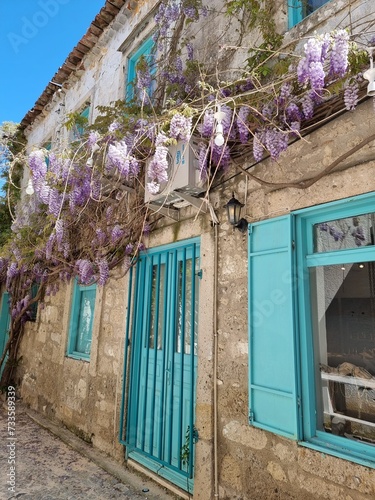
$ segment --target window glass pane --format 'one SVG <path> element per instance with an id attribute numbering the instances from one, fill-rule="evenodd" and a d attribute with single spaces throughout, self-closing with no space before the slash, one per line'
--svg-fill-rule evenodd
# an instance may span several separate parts
<path id="1" fill-rule="evenodd" d="M 335 220 L 321 223 L 314 225 L 314 252 L 326 252 L 336 250 L 359 248 L 365 246 L 374 244 L 373 226 L 374 218 L 374 213 Z"/>
<path id="2" fill-rule="evenodd" d="M 152 274 L 151 308 L 150 330 L 149 343 L 149 348 L 154 348 L 155 344 L 155 338 L 157 338 L 157 349 L 162 349 L 162 339 L 164 320 L 164 306 L 163 308 L 165 289 L 165 264 L 160 264 L 160 266 L 156 265 L 153 265 Z M 160 269 L 159 282 L 158 279 L 158 267 Z"/>
<path id="3" fill-rule="evenodd" d="M 77 335 L 77 341 L 76 348 L 77 352 L 83 353 L 89 355 L 91 349 L 91 345 L 92 327 L 94 315 L 95 297 L 96 293 L 95 290 L 86 290 L 81 293 L 81 302 L 79 314 L 78 330 Z"/>
<path id="4" fill-rule="evenodd" d="M 328 0 L 308 0 L 307 2 L 304 0 L 302 0 L 303 2 L 304 7 L 306 10 L 305 16 L 310 14 L 326 3 L 327 3 Z"/>
<path id="5" fill-rule="evenodd" d="M 193 328 L 194 340 L 194 354 L 197 355 L 197 341 L 198 319 L 198 294 L 199 286 L 198 282 L 199 278 L 198 274 L 199 268 L 199 259 L 196 257 L 195 268 L 195 272 L 192 268 L 192 259 L 187 259 L 186 262 L 185 276 L 183 272 L 183 264 L 180 260 L 178 270 L 178 299 L 177 322 L 177 328 L 176 351 L 181 352 L 182 335 L 183 336 L 184 352 L 186 354 L 190 354 L 191 350 L 191 334 Z M 195 290 L 194 311 L 192 311 L 192 296 L 193 286 L 195 286 Z M 183 282 L 185 282 L 185 298 L 183 301 Z M 194 325 L 192 325 L 192 312 L 194 315 Z"/>
<path id="6" fill-rule="evenodd" d="M 315 369 L 317 393 L 317 428 L 347 438 L 375 444 L 375 262 L 364 262 L 351 264 L 317 267 L 311 270 L 311 291 Z"/>

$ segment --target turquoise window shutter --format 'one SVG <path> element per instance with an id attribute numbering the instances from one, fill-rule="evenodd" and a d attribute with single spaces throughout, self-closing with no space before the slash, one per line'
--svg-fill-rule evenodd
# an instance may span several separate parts
<path id="1" fill-rule="evenodd" d="M 290 29 L 298 23 L 302 21 L 303 17 L 303 9 L 302 5 L 301 0 L 290 0 L 288 3 L 288 29 Z"/>
<path id="2" fill-rule="evenodd" d="M 297 440 L 299 426 L 296 369 L 297 365 L 296 350 L 294 305 L 295 288 L 293 280 L 292 219 L 289 215 L 253 224 L 249 233 L 249 407 L 250 421 L 253 425 Z"/>
<path id="3" fill-rule="evenodd" d="M 137 64 L 141 57 L 145 57 L 149 65 L 150 69 L 151 76 L 155 74 L 156 70 L 156 65 L 152 63 L 154 63 L 154 56 L 155 44 L 152 38 L 149 38 L 143 43 L 133 55 L 129 58 L 128 63 L 127 75 L 126 98 L 127 102 L 131 101 L 134 97 L 134 84 L 136 80 L 136 68 Z M 151 96 L 153 89 L 151 84 L 151 88 L 147 90 L 150 97 Z"/>
<path id="4" fill-rule="evenodd" d="M 77 125 L 77 132 L 78 136 L 77 139 L 79 139 L 84 134 L 87 123 L 88 125 L 90 110 L 90 105 L 87 105 L 82 111 L 80 114 L 80 117 L 86 120 L 84 124 Z"/>

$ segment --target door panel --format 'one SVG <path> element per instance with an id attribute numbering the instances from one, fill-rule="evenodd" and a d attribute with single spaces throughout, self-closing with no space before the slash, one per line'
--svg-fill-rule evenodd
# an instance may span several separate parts
<path id="1" fill-rule="evenodd" d="M 183 245 L 151 250 L 141 257 L 137 267 L 137 278 L 133 311 L 132 345 L 128 408 L 127 431 L 128 456 L 142 463 L 182 487 L 191 491 L 193 474 L 195 399 L 195 392 L 197 361 L 198 293 L 199 249 L 198 240 Z"/>

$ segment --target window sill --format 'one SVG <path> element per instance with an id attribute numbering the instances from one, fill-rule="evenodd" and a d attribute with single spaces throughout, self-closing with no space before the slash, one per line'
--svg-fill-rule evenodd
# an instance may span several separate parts
<path id="1" fill-rule="evenodd" d="M 90 362 L 90 356 L 85 355 L 81 353 L 67 353 L 66 356 L 67 357 L 72 359 L 79 360 L 87 362 Z"/>
<path id="2" fill-rule="evenodd" d="M 301 446 L 329 455 L 339 458 L 364 466 L 374 469 L 375 467 L 375 455 L 373 458 L 364 456 L 365 454 L 364 452 L 362 456 L 358 451 L 356 452 L 352 452 L 346 448 L 337 446 L 322 440 L 318 438 L 312 438 L 311 441 L 300 441 L 297 443 Z M 365 446 L 373 446 L 371 445 L 362 445 Z"/>

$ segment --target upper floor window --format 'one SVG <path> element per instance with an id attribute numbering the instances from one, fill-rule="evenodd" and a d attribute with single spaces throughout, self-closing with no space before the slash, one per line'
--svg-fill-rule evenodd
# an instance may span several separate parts
<path id="1" fill-rule="evenodd" d="M 291 28 L 312 13 L 329 1 L 330 0 L 289 0 L 288 2 L 289 28 Z"/>
<path id="2" fill-rule="evenodd" d="M 96 284 L 86 286 L 80 285 L 75 280 L 73 291 L 72 305 L 70 319 L 68 346 L 67 352 L 68 356 L 83 359 L 89 359 L 91 350 L 92 332 L 94 316 L 96 293 Z"/>
<path id="3" fill-rule="evenodd" d="M 155 88 L 155 74 L 156 70 L 155 55 L 155 44 L 151 36 L 137 48 L 138 49 L 129 57 L 127 69 L 126 92 L 126 101 L 129 102 L 138 97 L 143 102 L 146 96 L 150 98 Z"/>
<path id="4" fill-rule="evenodd" d="M 86 128 L 89 123 L 90 111 L 90 103 L 86 103 L 79 113 L 72 113 L 69 122 L 68 120 L 70 131 L 70 138 L 71 142 L 80 140 L 85 132 Z"/>

